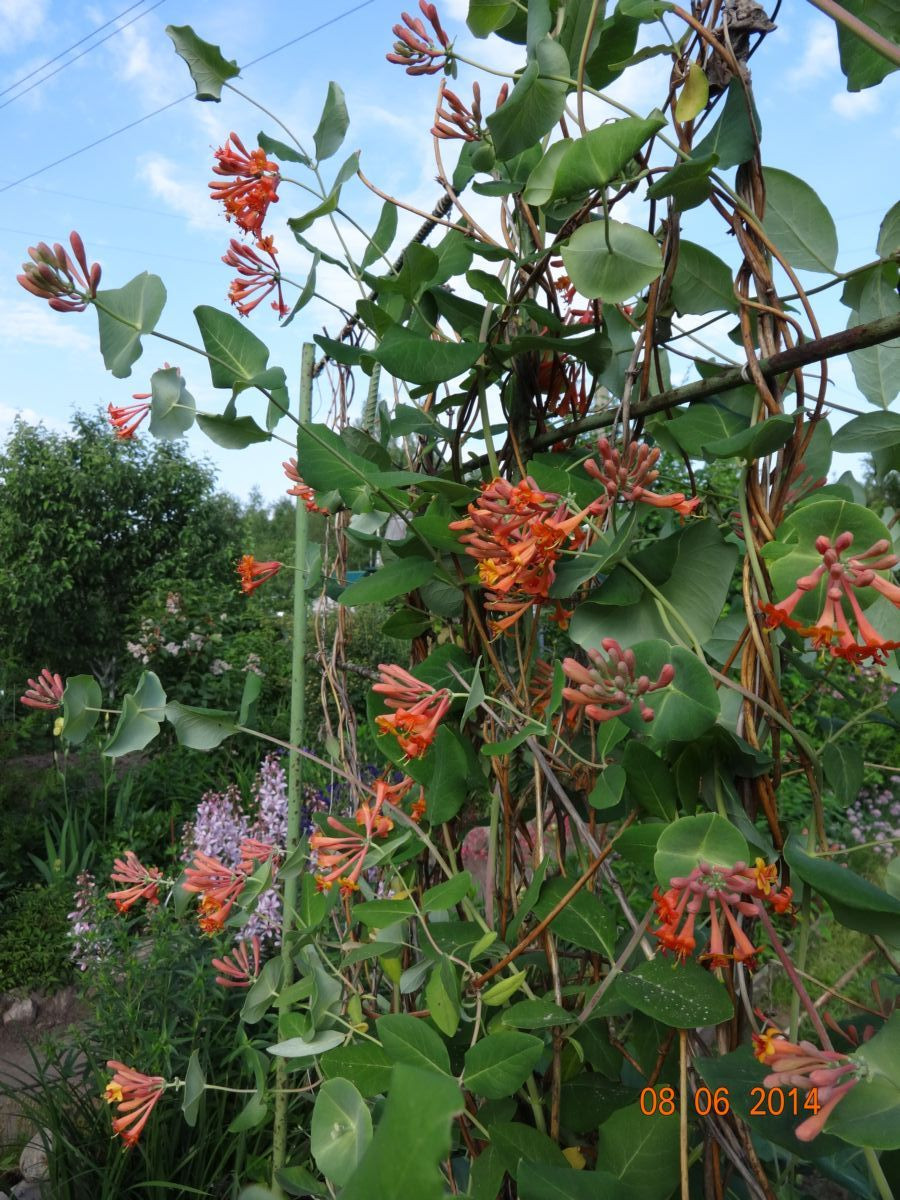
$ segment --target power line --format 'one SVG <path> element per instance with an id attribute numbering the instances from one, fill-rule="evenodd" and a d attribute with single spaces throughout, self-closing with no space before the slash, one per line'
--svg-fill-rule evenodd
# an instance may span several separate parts
<path id="1" fill-rule="evenodd" d="M 137 2 L 119 14 L 90 32 L 67 48 L 20 78 L 0 91 L 0 96 L 4 95 L 68 54 L 89 39 L 147 1 L 145 0 L 137 0 Z"/>
<path id="2" fill-rule="evenodd" d="M 4 108 L 59 73 L 127 28 L 160 6 L 166 0 L 157 0 L 151 7 L 138 14 L 129 21 L 117 27 L 110 33 L 82 51 L 7 100 L 0 104 L 0 109 Z"/>
<path id="3" fill-rule="evenodd" d="M 152 111 L 52 162 L 0 187 L 0 194 L 20 185 L 54 167 L 82 154 L 194 96 L 193 91 Z M 359 11 L 372 4 L 375 0 L 362 0 L 362 2 L 271 50 L 248 63 L 243 69 L 247 69 L 266 59 Z"/>

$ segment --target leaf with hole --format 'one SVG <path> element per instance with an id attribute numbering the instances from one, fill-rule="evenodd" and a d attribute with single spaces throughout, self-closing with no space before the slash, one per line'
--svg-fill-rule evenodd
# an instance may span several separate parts
<path id="1" fill-rule="evenodd" d="M 319 1170 L 335 1187 L 342 1187 L 355 1171 L 372 1139 L 372 1122 L 370 1112 L 362 1096 L 350 1081 L 344 1078 L 329 1078 L 320 1085 L 313 1108 L 310 1129 L 310 1150 Z"/>

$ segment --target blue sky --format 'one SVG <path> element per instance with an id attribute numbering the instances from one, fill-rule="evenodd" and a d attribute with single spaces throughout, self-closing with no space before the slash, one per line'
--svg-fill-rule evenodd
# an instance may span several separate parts
<path id="1" fill-rule="evenodd" d="M 343 18 L 356 0 L 330 0 L 327 4 L 193 0 L 145 0 L 73 53 L 108 39 L 50 77 L 69 55 L 17 85 L 17 81 L 128 7 L 128 0 L 86 4 L 62 0 L 0 0 L 0 93 L 6 150 L 0 190 L 0 347 L 4 365 L 0 395 L 0 437 L 17 413 L 61 431 L 75 409 L 128 403 L 132 393 L 148 390 L 149 375 L 166 359 L 181 368 L 201 410 L 220 411 L 228 396 L 211 388 L 203 361 L 149 339 L 130 379 L 116 380 L 102 368 L 93 314 L 55 314 L 14 282 L 29 244 L 61 240 L 75 227 L 104 271 L 103 286 L 118 287 L 144 269 L 161 275 L 170 295 L 159 329 L 196 343 L 192 309 L 199 303 L 225 308 L 232 271 L 220 261 L 233 231 L 208 196 L 213 151 L 233 130 L 250 143 L 260 129 L 278 137 L 275 122 L 227 91 L 221 104 L 185 101 L 68 161 L 9 188 L 11 183 L 191 91 L 187 71 L 164 32 L 165 24 L 188 25 L 243 64 L 296 37 L 309 36 L 245 72 L 237 84 L 310 142 L 330 79 L 343 85 L 352 122 L 344 148 L 327 167 L 333 172 L 345 153 L 361 148 L 363 171 L 385 191 L 428 210 L 438 197 L 430 135 L 437 78 L 411 78 L 384 59 L 403 0 L 376 0 Z M 896 198 L 900 155 L 900 74 L 878 88 L 850 96 L 839 69 L 833 24 L 806 3 L 783 5 L 778 27 L 752 61 L 755 92 L 763 126 L 763 163 L 801 175 L 814 187 L 836 220 L 840 245 L 838 270 L 872 260 L 879 222 Z M 255 485 L 270 502 L 285 491 L 279 463 L 288 449 L 277 443 L 240 452 L 222 451 L 192 430 L 190 447 L 216 463 L 220 486 L 244 498 Z M 302 341 L 327 326 L 333 334 L 342 323 L 334 310 L 316 302 L 284 331 L 264 304 L 250 318 L 251 328 L 271 346 L 271 358 L 296 378 Z M 283 184 L 280 203 L 272 208 L 265 228 L 274 234 L 286 275 L 305 280 L 309 256 L 294 241 L 283 221 L 310 206 Z M 462 53 L 510 71 L 520 64 L 519 48 L 475 42 L 464 29 L 465 0 L 444 0 L 438 6 Z M 668 68 L 655 59 L 632 72 L 610 90 L 619 100 L 644 113 L 657 104 Z M 721 226 L 688 213 L 684 234 L 733 262 L 733 242 Z M 354 179 L 343 198 L 357 220 L 372 229 L 382 203 Z M 846 361 L 837 361 L 829 396 L 837 403 L 866 410 Z M 847 317 L 835 290 L 816 300 L 823 333 L 845 327 Z M 354 294 L 344 277 L 321 275 L 320 289 L 351 305 Z M 723 335 L 729 322 L 700 336 L 715 346 L 734 351 Z M 642 202 L 632 200 L 626 219 L 642 222 Z M 473 204 L 479 219 L 493 220 L 487 201 Z M 334 248 L 333 233 L 322 225 L 322 247 Z M 472 72 L 465 71 L 456 90 L 466 96 Z M 400 231 L 415 229 L 420 218 L 407 216 Z M 317 416 L 324 417 L 329 399 L 317 398 Z M 647 28 L 647 41 L 661 41 L 660 31 Z M 316 33 L 315 25 L 341 17 Z M 824 277 L 805 276 L 811 286 Z"/>

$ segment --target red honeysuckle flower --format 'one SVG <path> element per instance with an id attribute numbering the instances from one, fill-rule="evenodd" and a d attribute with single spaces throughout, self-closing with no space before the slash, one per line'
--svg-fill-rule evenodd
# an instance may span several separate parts
<path id="1" fill-rule="evenodd" d="M 764 1078 L 763 1083 L 766 1088 L 798 1088 L 815 1089 L 819 1107 L 813 1116 L 802 1122 L 794 1131 L 798 1140 L 805 1142 L 813 1140 L 822 1130 L 828 1118 L 842 1098 L 859 1082 L 861 1075 L 859 1064 L 850 1056 L 831 1050 L 823 1050 L 809 1041 L 791 1042 L 774 1027 L 753 1035 L 755 1057 L 762 1063 L 773 1066 L 774 1070 Z"/>
<path id="2" fill-rule="evenodd" d="M 407 708 L 421 700 L 425 696 L 433 695 L 437 689 L 416 678 L 409 672 L 397 664 L 382 664 L 377 667 L 380 673 L 379 682 L 373 685 L 372 691 L 382 695 L 385 704 L 392 709 Z"/>
<path id="3" fill-rule="evenodd" d="M 233 219 L 238 226 L 258 239 L 262 238 L 262 225 L 270 205 L 278 201 L 277 189 L 281 179 L 278 164 L 268 159 L 261 147 L 249 152 L 233 131 L 224 146 L 215 151 L 216 164 L 212 169 L 218 176 L 235 177 L 233 182 L 212 181 L 209 185 L 212 199 L 223 202 L 227 220 Z"/>
<path id="4" fill-rule="evenodd" d="M 284 564 L 276 561 L 259 562 L 251 555 L 244 555 L 240 560 L 237 568 L 237 572 L 241 580 L 241 590 L 247 595 L 277 574 Z"/>
<path id="5" fill-rule="evenodd" d="M 682 493 L 660 495 L 650 490 L 658 478 L 660 472 L 655 468 L 661 452 L 658 447 L 651 448 L 645 443 L 631 442 L 621 453 L 612 447 L 607 438 L 603 437 L 596 442 L 601 464 L 590 458 L 583 464 L 587 474 L 603 484 L 606 490 L 605 505 L 613 504 L 619 498 L 628 502 L 641 502 L 655 507 L 670 509 L 683 516 L 691 514 L 701 502 L 699 495 L 689 499 Z"/>
<path id="6" fill-rule="evenodd" d="M 82 312 L 96 295 L 101 277 L 100 264 L 88 265 L 84 244 L 79 234 L 73 230 L 70 234 L 71 256 L 60 243 L 55 243 L 52 249 L 44 242 L 27 249 L 32 262 L 23 264 L 23 273 L 16 277 L 20 285 L 34 295 L 47 300 L 52 309 L 62 312 Z"/>
<path id="7" fill-rule="evenodd" d="M 363 829 L 355 829 L 333 816 L 327 816 L 326 824 L 341 835 L 336 837 L 320 833 L 312 834 L 309 840 L 310 849 L 316 852 L 317 867 L 326 869 L 315 876 L 319 890 L 328 890 L 337 881 L 343 896 L 357 889 L 357 881 L 372 840 L 386 836 L 393 828 L 393 821 L 382 813 L 382 807 L 390 792 L 389 785 L 383 780 L 377 782 L 374 802 L 360 804 L 355 817 L 356 824 Z"/>
<path id="8" fill-rule="evenodd" d="M 222 261 L 236 269 L 240 276 L 231 283 L 228 294 L 229 299 L 242 317 L 248 316 L 272 291 L 276 291 L 277 297 L 271 307 L 283 318 L 290 310 L 284 302 L 281 283 L 282 279 L 273 237 L 260 237 L 256 244 L 256 249 L 232 237 L 227 253 L 222 256 Z M 256 251 L 260 250 L 269 256 L 269 264 Z"/>
<path id="9" fill-rule="evenodd" d="M 815 648 L 829 650 L 832 655 L 857 664 L 869 658 L 876 663 L 885 663 L 887 653 L 900 647 L 900 642 L 887 640 L 877 631 L 862 611 L 855 591 L 869 588 L 884 596 L 896 607 L 900 607 L 900 587 L 878 572 L 890 572 L 898 563 L 898 556 L 890 552 L 890 543 L 882 538 L 860 554 L 842 557 L 853 546 L 853 534 L 845 530 L 833 542 L 825 535 L 816 538 L 815 547 L 823 561 L 809 574 L 796 580 L 796 589 L 784 600 L 776 604 L 765 603 L 761 607 L 770 628 L 784 625 L 811 639 Z M 823 580 L 826 584 L 823 607 L 815 623 L 810 625 L 798 621 L 792 615 L 800 601 Z M 852 633 L 844 607 L 846 601 L 857 628 L 857 634 Z"/>
<path id="10" fill-rule="evenodd" d="M 323 515 L 329 515 L 329 509 L 319 506 L 316 502 L 314 489 L 303 481 L 299 473 L 296 456 L 281 464 L 287 477 L 295 485 L 288 489 L 286 494 L 298 497 L 303 500 L 308 512 L 317 512 Z"/>
<path id="11" fill-rule="evenodd" d="M 51 711 L 59 708 L 61 704 L 65 685 L 59 673 L 51 673 L 48 668 L 43 668 L 37 679 L 28 678 L 28 688 L 20 698 L 20 703 L 31 708 Z"/>
<path id="12" fill-rule="evenodd" d="M 750 970 L 755 969 L 759 950 L 752 943 L 738 920 L 739 916 L 750 917 L 758 915 L 757 903 L 769 903 L 777 913 L 790 911 L 791 889 L 776 887 L 777 869 L 758 857 L 753 867 L 738 861 L 731 867 L 714 866 L 701 861 L 687 877 L 672 877 L 668 890 L 653 889 L 654 904 L 661 927 L 652 931 L 664 953 L 673 952 L 682 963 L 696 948 L 695 923 L 704 906 L 708 905 L 710 921 L 709 946 L 699 959 L 712 968 L 721 967 L 732 961 L 742 963 Z M 733 945 L 733 952 L 725 953 L 724 929 L 720 917 L 724 917 Z"/>
<path id="13" fill-rule="evenodd" d="M 116 437 L 122 440 L 131 439 L 140 425 L 151 411 L 150 399 L 151 393 L 133 394 L 133 399 L 139 403 L 128 406 L 114 406 L 111 402 L 107 409 L 110 422 L 116 431 Z"/>
<path id="14" fill-rule="evenodd" d="M 467 108 L 457 95 L 448 89 L 442 80 L 440 87 L 436 119 L 431 131 L 432 135 L 439 139 L 459 139 L 470 142 L 479 141 L 483 138 L 482 117 L 480 89 L 478 82 L 473 82 L 473 100 L 471 108 Z M 495 109 L 503 105 L 509 94 L 509 85 L 504 82 L 498 94 Z"/>
<path id="15" fill-rule="evenodd" d="M 107 898 L 114 901 L 119 912 L 127 912 L 137 900 L 143 898 L 153 904 L 159 904 L 158 881 L 163 875 L 157 867 L 144 867 L 132 850 L 127 850 L 124 859 L 116 859 L 110 877 L 112 881 L 132 885 L 121 890 L 107 893 Z"/>
<path id="16" fill-rule="evenodd" d="M 602 639 L 601 645 L 607 656 L 595 649 L 586 650 L 593 667 L 587 668 L 571 657 L 564 659 L 562 665 L 564 673 L 577 687 L 565 687 L 562 694 L 570 703 L 566 718 L 570 725 L 575 725 L 580 709 L 591 720 L 601 722 L 626 714 L 637 702 L 642 720 L 648 722 L 653 720 L 654 712 L 644 699 L 645 695 L 669 686 L 675 677 L 675 668 L 670 664 L 664 664 L 655 682 L 651 682 L 648 676 L 636 676 L 636 657 L 631 649 L 625 650 L 612 638 Z"/>
<path id="17" fill-rule="evenodd" d="M 409 708 L 397 707 L 393 713 L 376 716 L 376 724 L 380 733 L 395 736 L 406 758 L 417 758 L 425 754 L 433 741 L 439 726 L 451 704 L 450 695 L 445 689 L 428 695 Z"/>
<path id="18" fill-rule="evenodd" d="M 184 891 L 199 893 L 201 897 L 199 923 L 204 933 L 213 934 L 222 929 L 235 901 L 245 887 L 248 872 L 242 869 L 243 864 L 233 869 L 215 858 L 198 851 L 194 855 L 194 865 L 185 869 Z"/>
<path id="19" fill-rule="evenodd" d="M 239 941 L 234 951 L 222 958 L 213 958 L 210 964 L 221 973 L 214 978 L 216 983 L 228 988 L 246 988 L 252 986 L 259 974 L 260 950 L 260 940 L 258 935 L 253 935 L 251 942 L 253 962 L 251 967 L 247 944 L 244 940 Z"/>
<path id="20" fill-rule="evenodd" d="M 120 1135 L 127 1148 L 131 1148 L 136 1144 L 150 1114 L 167 1085 L 163 1077 L 145 1075 L 115 1060 L 108 1060 L 107 1067 L 115 1073 L 103 1092 L 106 1103 L 118 1105 L 118 1115 L 112 1122 L 114 1132 Z"/>
<path id="21" fill-rule="evenodd" d="M 420 0 L 419 5 L 420 11 L 432 26 L 437 42 L 432 38 L 421 19 L 406 12 L 401 13 L 402 22 L 393 25 L 393 32 L 397 39 L 392 53 L 386 54 L 387 61 L 405 66 L 408 75 L 430 75 L 448 69 L 448 59 L 446 51 L 451 43 L 441 24 L 435 4 Z"/>

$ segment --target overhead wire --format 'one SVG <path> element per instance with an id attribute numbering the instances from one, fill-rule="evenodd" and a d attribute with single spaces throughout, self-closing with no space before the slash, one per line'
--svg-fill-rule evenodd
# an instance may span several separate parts
<path id="1" fill-rule="evenodd" d="M 5 95 L 71 52 L 88 40 L 135 9 L 146 2 L 146 0 L 138 0 L 134 4 L 82 37 L 71 45 L 4 88 L 0 90 L 0 96 Z"/>
<path id="2" fill-rule="evenodd" d="M 120 33 L 159 7 L 166 0 L 157 0 L 151 7 L 139 13 L 129 21 L 117 27 L 111 32 L 65 62 L 0 104 L 1 110 L 39 86 Z"/>
<path id="3" fill-rule="evenodd" d="M 191 91 L 61 157 L 15 180 L 0 187 L 1 194 L 108 141 L 194 96 L 195 92 Z M 239 69 L 245 70 L 297 43 L 371 5 L 375 0 L 362 0 L 362 2 L 327 20 L 252 60 Z"/>

